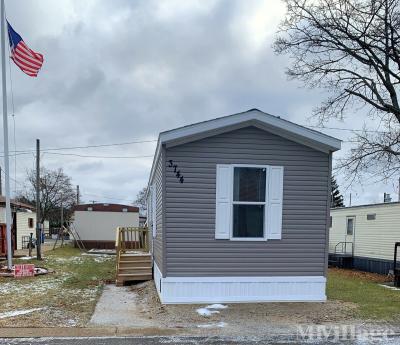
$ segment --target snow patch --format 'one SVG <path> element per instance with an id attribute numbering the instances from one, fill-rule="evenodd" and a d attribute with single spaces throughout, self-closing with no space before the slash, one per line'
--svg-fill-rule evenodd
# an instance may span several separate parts
<path id="1" fill-rule="evenodd" d="M 392 286 L 381 284 L 379 284 L 380 286 L 391 290 L 400 291 L 400 288 L 399 288 Z"/>
<path id="2" fill-rule="evenodd" d="M 219 313 L 219 311 L 215 310 L 210 310 L 206 308 L 200 308 L 196 310 L 198 314 L 202 316 L 207 317 L 211 316 L 212 314 Z"/>
<path id="3" fill-rule="evenodd" d="M 36 257 L 28 256 L 25 256 L 23 257 L 18 258 L 21 260 L 30 260 L 35 258 Z"/>
<path id="4" fill-rule="evenodd" d="M 9 317 L 13 317 L 21 315 L 29 314 L 30 313 L 44 309 L 46 308 L 34 308 L 32 309 L 21 310 L 17 310 L 1 313 L 0 314 L 0 319 L 8 318 Z"/>
<path id="5" fill-rule="evenodd" d="M 225 309 L 229 307 L 227 305 L 219 304 L 211 304 L 213 305 L 209 305 L 204 308 L 211 309 Z"/>
<path id="6" fill-rule="evenodd" d="M 217 322 L 219 323 L 215 323 L 205 324 L 197 325 L 198 328 L 221 328 L 226 327 L 227 324 L 224 322 Z"/>

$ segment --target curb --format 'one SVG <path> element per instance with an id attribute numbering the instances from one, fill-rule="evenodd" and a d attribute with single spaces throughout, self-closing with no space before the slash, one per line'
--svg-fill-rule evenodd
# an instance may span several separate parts
<path id="1" fill-rule="evenodd" d="M 165 336 L 178 335 L 183 333 L 183 329 L 169 328 L 171 329 L 151 328 L 135 328 L 113 327 L 98 328 L 92 327 L 76 328 L 78 327 L 53 327 L 37 328 L 15 327 L 9 327 L 7 328 L 0 328 L 0 338 L 29 338 L 52 337 L 96 337 L 141 336 Z"/>

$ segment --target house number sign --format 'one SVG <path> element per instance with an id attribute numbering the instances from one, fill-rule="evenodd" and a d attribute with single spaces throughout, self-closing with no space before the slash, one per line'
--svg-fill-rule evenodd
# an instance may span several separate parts
<path id="1" fill-rule="evenodd" d="M 169 164 L 168 166 L 172 168 L 174 168 L 174 172 L 176 177 L 179 181 L 181 183 L 185 182 L 184 181 L 184 178 L 180 171 L 179 169 L 178 171 L 178 165 L 176 164 L 174 164 L 173 160 L 168 160 Z"/>

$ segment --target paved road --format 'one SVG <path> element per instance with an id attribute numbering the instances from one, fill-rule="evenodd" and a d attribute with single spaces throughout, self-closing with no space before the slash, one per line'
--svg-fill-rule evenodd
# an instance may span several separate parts
<path id="1" fill-rule="evenodd" d="M 303 344 L 302 342 L 294 339 L 290 341 L 283 339 L 266 339 L 262 340 L 240 339 L 232 339 L 216 337 L 204 338 L 206 337 L 110 337 L 105 337 L 101 338 L 41 338 L 19 339 L 0 339 L 0 345 L 61 345 L 154 345 L 163 344 L 194 345 L 198 344 L 225 345 L 244 345 L 275 344 L 280 345 L 287 344 Z M 377 344 L 400 345 L 400 338 L 392 338 L 390 339 L 381 339 L 349 341 L 328 341 L 324 340 L 318 341 L 313 341 L 307 340 L 304 344 L 313 345 L 332 344 L 343 344 L 347 345 L 354 344 L 360 345 L 367 344 Z"/>

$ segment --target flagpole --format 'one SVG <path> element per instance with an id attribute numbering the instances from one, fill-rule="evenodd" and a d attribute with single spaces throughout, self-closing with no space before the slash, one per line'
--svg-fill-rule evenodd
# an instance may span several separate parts
<path id="1" fill-rule="evenodd" d="M 2 85 L 3 107 L 3 120 L 4 142 L 4 159 L 5 181 L 6 210 L 6 225 L 7 247 L 7 266 L 10 271 L 12 268 L 12 250 L 11 227 L 12 217 L 11 213 L 10 196 L 9 162 L 9 156 L 8 123 L 7 100 L 6 77 L 6 56 L 5 41 L 6 37 L 5 26 L 5 9 L 4 0 L 0 0 L 1 2 L 1 48 L 2 77 Z"/>

